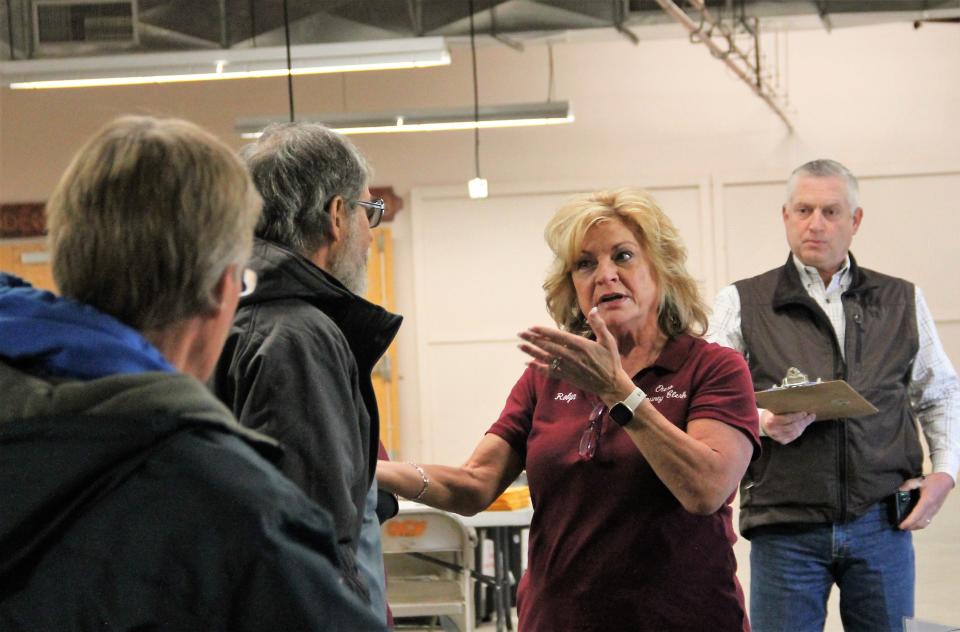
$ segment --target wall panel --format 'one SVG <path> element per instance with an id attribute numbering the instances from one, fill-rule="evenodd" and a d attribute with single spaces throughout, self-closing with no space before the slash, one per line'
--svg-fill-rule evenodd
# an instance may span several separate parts
<path id="1" fill-rule="evenodd" d="M 534 324 L 552 324 L 545 308 L 541 286 L 552 257 L 543 239 L 543 229 L 557 208 L 579 191 L 597 188 L 542 185 L 501 190 L 485 200 L 468 200 L 464 187 L 423 188 L 414 192 L 413 246 L 415 255 L 414 282 L 417 299 L 417 354 L 419 361 L 421 443 L 425 460 L 450 463 L 463 461 L 500 411 L 511 387 L 524 369 L 525 356 L 516 349 L 518 332 Z M 709 223 L 704 223 L 701 184 L 651 186 L 651 191 L 688 240 L 690 272 L 703 282 L 707 273 L 702 243 L 710 237 Z"/>

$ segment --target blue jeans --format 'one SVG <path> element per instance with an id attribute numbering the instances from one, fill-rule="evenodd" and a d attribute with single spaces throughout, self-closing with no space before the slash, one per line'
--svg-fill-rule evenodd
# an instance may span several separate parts
<path id="1" fill-rule="evenodd" d="M 845 632 L 903 632 L 903 617 L 913 617 L 915 573 L 911 533 L 894 529 L 888 518 L 885 502 L 873 506 L 864 516 L 846 524 L 760 527 L 751 537 L 750 615 L 753 632 L 821 632 L 824 626 L 828 596 L 834 582 L 840 590 L 840 612 Z"/>
<path id="2" fill-rule="evenodd" d="M 374 479 L 368 491 L 358 544 L 356 559 L 357 565 L 361 575 L 365 581 L 369 591 L 371 608 L 385 625 L 387 622 L 385 573 L 381 542 L 381 527 L 376 512 L 378 493 L 378 482 Z"/>

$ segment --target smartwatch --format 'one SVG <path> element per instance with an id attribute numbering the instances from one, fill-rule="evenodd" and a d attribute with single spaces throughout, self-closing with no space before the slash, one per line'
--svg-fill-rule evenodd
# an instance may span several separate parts
<path id="1" fill-rule="evenodd" d="M 624 426 L 630 422 L 633 418 L 634 412 L 647 397 L 643 390 L 637 386 L 625 399 L 617 403 L 610 409 L 609 416 L 612 419 L 620 426 Z"/>

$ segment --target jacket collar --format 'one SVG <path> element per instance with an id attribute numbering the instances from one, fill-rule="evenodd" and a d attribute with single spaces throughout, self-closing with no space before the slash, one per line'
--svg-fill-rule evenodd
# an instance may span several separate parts
<path id="1" fill-rule="evenodd" d="M 240 307 L 276 300 L 297 298 L 315 306 L 326 314 L 341 330 L 356 358 L 361 374 L 369 373 L 395 337 L 403 318 L 351 292 L 334 277 L 303 256 L 274 242 L 256 238 L 250 265 L 259 275 L 254 293 L 241 299 Z"/>
<path id="2" fill-rule="evenodd" d="M 786 262 L 780 269 L 773 299 L 773 308 L 777 310 L 790 305 L 816 305 L 815 301 L 808 295 L 790 253 L 787 257 Z M 859 294 L 875 288 L 877 284 L 870 273 L 859 266 L 852 252 L 849 252 L 849 259 L 850 263 L 848 272 L 851 278 L 851 285 L 845 294 Z"/>
<path id="3" fill-rule="evenodd" d="M 274 461 L 280 455 L 276 440 L 239 425 L 229 410 L 202 384 L 191 376 L 176 372 L 141 372 L 121 373 L 88 380 L 57 378 L 35 375 L 0 360 L 0 392 L 4 392 L 4 404 L 0 411 L 0 428 L 5 429 L 17 422 L 30 418 L 77 417 L 118 417 L 134 419 L 139 416 L 166 415 L 171 425 L 202 425 L 215 426 L 240 436 L 260 453 Z M 129 432 L 150 434 L 158 429 L 144 427 Z M 139 427 L 134 423 L 131 428 Z"/>

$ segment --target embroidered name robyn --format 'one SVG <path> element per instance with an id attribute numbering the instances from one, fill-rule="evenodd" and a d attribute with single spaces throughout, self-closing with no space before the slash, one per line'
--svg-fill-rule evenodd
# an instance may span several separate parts
<path id="1" fill-rule="evenodd" d="M 555 396 L 555 401 L 561 401 L 569 403 L 574 400 L 576 400 L 577 396 L 575 393 L 562 393 L 558 392 Z"/>

